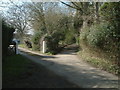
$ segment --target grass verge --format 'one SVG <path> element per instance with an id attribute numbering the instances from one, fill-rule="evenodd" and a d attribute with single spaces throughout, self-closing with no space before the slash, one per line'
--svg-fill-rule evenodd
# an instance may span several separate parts
<path id="1" fill-rule="evenodd" d="M 5 75 L 10 76 L 8 75 L 13 76 L 17 76 L 23 72 L 25 72 L 29 63 L 31 63 L 29 62 L 31 61 L 26 58 L 20 55 L 13 55 L 15 56 L 11 56 L 7 57 L 3 63 L 3 77 Z"/>
<path id="2" fill-rule="evenodd" d="M 28 49 L 29 50 L 33 51 L 33 49 L 32 48 L 28 48 L 25 44 L 19 44 L 19 47 Z"/>
<path id="3" fill-rule="evenodd" d="M 26 45 L 24 44 L 20 44 L 19 47 L 27 49 L 31 51 L 33 51 L 37 53 L 43 54 L 41 51 L 38 51 L 34 50 L 31 48 L 26 47 Z M 46 52 L 48 53 L 44 53 L 44 54 L 49 55 L 54 55 L 50 52 Z"/>
<path id="4" fill-rule="evenodd" d="M 81 60 L 83 60 L 87 62 L 93 66 L 100 69 L 111 73 L 115 75 L 119 76 L 119 72 L 120 74 L 119 70 L 119 66 L 115 64 L 114 64 L 108 60 L 102 58 L 96 57 L 92 55 L 90 55 L 90 53 L 85 52 L 87 51 L 79 51 L 78 54 L 79 57 L 83 59 Z"/>
<path id="5" fill-rule="evenodd" d="M 33 50 L 33 48 L 29 48 L 24 44 L 20 44 L 19 47 L 27 49 L 31 51 L 33 51 L 37 53 L 44 54 L 40 51 Z M 45 52 L 45 54 L 46 54 L 46 53 Z"/>

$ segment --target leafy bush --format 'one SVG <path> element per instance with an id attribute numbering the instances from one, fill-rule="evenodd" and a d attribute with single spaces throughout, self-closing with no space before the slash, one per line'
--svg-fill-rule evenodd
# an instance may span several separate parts
<path id="1" fill-rule="evenodd" d="M 72 31 L 67 31 L 66 35 L 65 36 L 65 43 L 68 44 L 72 44 L 76 42 L 76 39 L 74 35 L 75 33 L 71 30 Z"/>
<path id="2" fill-rule="evenodd" d="M 93 51 L 97 52 L 94 54 L 97 56 L 99 52 L 99 56 L 104 56 L 100 58 L 104 58 L 107 59 L 114 64 L 116 63 L 116 67 L 117 66 L 118 66 L 117 64 L 120 64 L 119 58 L 119 54 L 120 46 L 119 48 L 120 43 L 118 41 L 116 37 L 118 36 L 115 33 L 115 27 L 110 24 L 106 22 L 107 23 L 101 23 L 98 25 L 93 25 L 92 27 L 88 28 L 85 30 L 83 31 L 85 32 L 81 32 L 80 41 L 81 39 L 80 46 L 81 44 L 82 48 L 86 48 L 83 46 L 86 46 L 89 50 L 89 52 L 93 52 Z M 106 55 L 101 55 L 104 54 Z"/>
<path id="3" fill-rule="evenodd" d="M 59 31 L 55 32 L 50 35 L 46 34 L 43 34 L 43 33 L 39 31 L 40 32 L 36 32 L 33 36 L 32 39 L 33 45 L 33 49 L 36 50 L 40 50 L 42 47 L 42 41 L 45 39 L 47 47 L 47 52 L 49 52 L 53 54 L 57 54 L 55 53 L 59 52 L 59 41 L 63 40 L 64 38 L 64 34 L 60 32 L 62 31 Z"/>
<path id="4" fill-rule="evenodd" d="M 61 40 L 61 36 L 60 38 L 61 34 L 56 32 L 57 33 L 54 33 L 45 37 L 45 38 L 47 42 L 47 52 L 49 52 L 53 54 L 57 54 L 55 53 L 59 52 L 59 41 Z"/>
<path id="5" fill-rule="evenodd" d="M 107 24 L 101 23 L 100 25 L 96 25 L 91 27 L 90 30 L 90 31 L 87 37 L 88 44 L 94 47 L 105 48 L 103 47 L 105 43 L 111 43 L 109 41 L 111 33 L 112 33 L 112 28 L 114 28 L 107 25 L 109 24 Z M 111 28 L 109 30 L 108 26 L 109 27 Z"/>
<path id="6" fill-rule="evenodd" d="M 111 63 L 111 65 L 106 67 L 106 65 L 102 64 L 101 64 L 102 66 L 101 67 L 109 69 L 110 72 L 114 72 L 118 74 L 120 72 L 118 71 L 120 67 L 119 68 L 120 62 L 120 54 L 119 56 L 120 50 L 120 32 L 119 28 L 120 22 L 119 23 L 120 19 L 120 6 L 119 8 L 120 2 L 119 3 L 109 2 L 111 3 L 107 3 L 103 4 L 103 5 L 100 10 L 100 16 L 101 20 L 99 25 L 97 24 L 92 25 L 94 26 L 84 28 L 81 32 L 80 37 L 80 44 L 83 50 L 84 51 L 88 53 L 93 57 L 97 57 L 102 58 L 110 63 Z M 98 64 L 98 62 L 95 62 L 95 64 Z M 94 60 L 91 60 L 92 64 L 93 63 L 92 61 Z M 98 61 L 97 59 L 96 61 Z M 111 66 L 112 65 L 114 66 Z"/>
<path id="7" fill-rule="evenodd" d="M 119 5 L 120 7 L 120 2 L 106 2 L 108 3 L 104 3 L 102 7 L 100 9 L 100 13 L 104 20 L 108 21 L 113 24 L 115 24 L 113 23 L 117 21 L 118 23 L 120 20 L 119 16 L 120 18 L 120 9 Z"/>
<path id="8" fill-rule="evenodd" d="M 120 43 L 120 32 L 119 28 L 120 24 L 120 2 L 110 2 L 108 3 L 102 4 L 104 5 L 100 8 L 100 12 L 102 19 L 106 22 L 107 20 L 112 27 L 113 25 L 115 29 L 114 30 L 114 35 Z"/>
<path id="9" fill-rule="evenodd" d="M 115 33 L 115 27 L 110 25 L 110 24 L 106 22 L 107 23 L 101 23 L 98 25 L 93 25 L 93 26 L 89 28 L 84 28 L 86 29 L 82 32 L 81 33 L 80 40 L 87 43 L 87 45 L 88 45 L 94 48 L 97 48 L 105 50 L 109 50 L 113 48 L 113 44 L 119 43 L 118 42 L 116 37 L 117 35 Z"/>

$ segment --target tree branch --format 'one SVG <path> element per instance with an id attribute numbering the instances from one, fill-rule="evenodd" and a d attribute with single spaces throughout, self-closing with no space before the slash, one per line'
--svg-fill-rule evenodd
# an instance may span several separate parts
<path id="1" fill-rule="evenodd" d="M 62 4 L 66 4 L 65 5 L 74 9 L 81 10 L 80 8 L 72 6 L 64 2 L 60 1 Z"/>
<path id="2" fill-rule="evenodd" d="M 82 7 L 81 9 L 80 6 L 78 6 L 75 2 L 71 2 L 71 3 L 83 13 Z"/>

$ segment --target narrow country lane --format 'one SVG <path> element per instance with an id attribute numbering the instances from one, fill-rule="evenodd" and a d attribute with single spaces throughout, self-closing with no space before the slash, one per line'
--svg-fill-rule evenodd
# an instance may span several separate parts
<path id="1" fill-rule="evenodd" d="M 61 54 L 53 55 L 47 55 L 41 54 L 22 48 L 19 47 L 20 51 L 21 51 L 20 54 L 25 56 L 35 62 L 41 64 L 45 66 L 49 69 L 53 71 L 57 74 L 64 77 L 69 81 L 74 83 L 79 86 L 85 88 L 118 88 L 118 77 L 105 71 L 100 70 L 97 68 L 95 68 L 88 64 L 84 62 L 80 59 L 77 56 L 75 51 L 73 50 L 66 50 L 60 53 Z"/>

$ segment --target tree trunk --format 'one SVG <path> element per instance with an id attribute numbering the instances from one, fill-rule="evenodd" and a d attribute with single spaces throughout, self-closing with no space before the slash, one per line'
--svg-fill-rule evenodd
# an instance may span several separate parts
<path id="1" fill-rule="evenodd" d="M 98 23 L 99 23 L 99 11 L 98 13 L 99 9 L 98 2 L 95 2 L 94 6 L 95 10 L 95 21 L 93 22 Z"/>
<path id="2" fill-rule="evenodd" d="M 88 25 L 88 20 L 87 16 L 83 16 L 83 22 L 82 26 L 80 30 L 80 33 L 83 29 L 84 31 L 84 27 L 85 29 Z"/>

